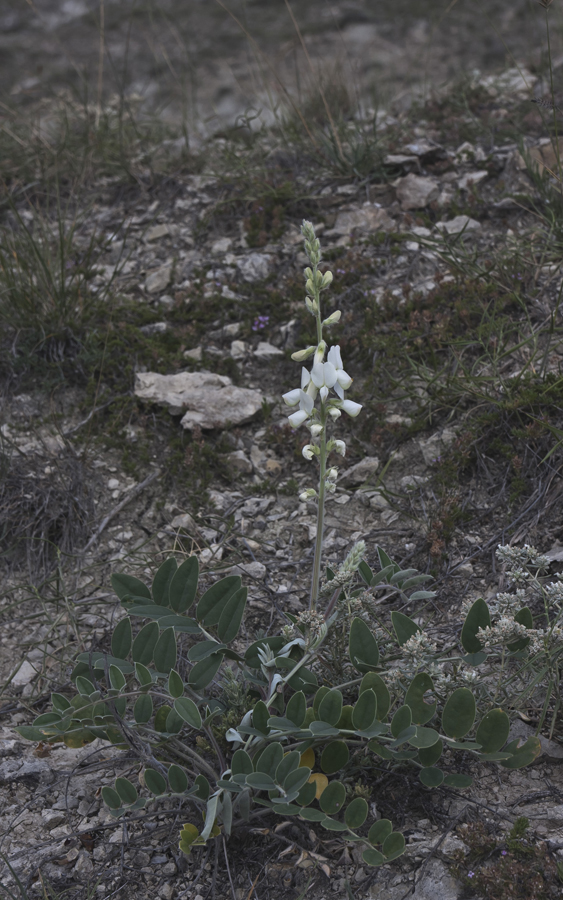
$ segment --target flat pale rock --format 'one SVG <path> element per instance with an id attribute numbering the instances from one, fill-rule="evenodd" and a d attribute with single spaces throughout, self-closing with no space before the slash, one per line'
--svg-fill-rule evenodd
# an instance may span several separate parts
<path id="1" fill-rule="evenodd" d="M 367 204 L 363 206 L 339 212 L 334 227 L 330 230 L 330 234 L 338 235 L 349 234 L 354 231 L 367 232 L 374 232 L 382 230 L 388 232 L 394 231 L 396 227 L 394 221 L 387 213 L 384 209 L 376 207 L 372 204 Z"/>
<path id="2" fill-rule="evenodd" d="M 432 178 L 410 174 L 394 183 L 396 187 L 397 196 L 401 204 L 402 209 L 406 210 L 413 209 L 420 209 L 425 207 L 439 196 L 439 191 L 437 182 Z"/>
<path id="3" fill-rule="evenodd" d="M 274 357 L 283 356 L 283 351 L 270 343 L 265 341 L 260 341 L 257 348 L 254 352 L 254 356 L 263 360 L 268 361 Z"/>
<path id="4" fill-rule="evenodd" d="M 253 466 L 251 461 L 243 450 L 237 450 L 225 455 L 224 459 L 230 469 L 243 474 L 251 474 L 253 471 Z"/>
<path id="5" fill-rule="evenodd" d="M 242 276 L 245 281 L 250 283 L 266 279 L 269 273 L 271 257 L 267 254 L 254 252 L 237 260 L 237 267 Z"/>
<path id="6" fill-rule="evenodd" d="M 37 674 L 37 670 L 33 666 L 28 660 L 24 660 L 19 669 L 10 682 L 13 687 L 21 687 L 30 683 Z"/>
<path id="7" fill-rule="evenodd" d="M 181 423 L 184 429 L 191 429 L 196 425 L 204 429 L 225 428 L 228 424 L 235 425 L 250 420 L 262 407 L 262 393 L 258 391 L 234 386 L 229 377 L 211 373 L 193 373 L 185 372 L 169 375 L 148 372 L 136 374 L 135 395 L 143 400 L 154 402 L 168 409 L 172 415 L 180 415 L 184 413 Z"/>
<path id="8" fill-rule="evenodd" d="M 151 272 L 146 276 L 145 287 L 147 293 L 152 294 L 160 293 L 165 290 L 171 281 L 172 271 L 172 264 L 166 264 Z"/>
<path id="9" fill-rule="evenodd" d="M 441 231 L 445 231 L 449 234 L 458 234 L 462 232 L 466 233 L 479 230 L 482 224 L 466 215 L 460 215 L 448 221 L 437 223 L 436 228 Z"/>
<path id="10" fill-rule="evenodd" d="M 440 458 L 445 449 L 457 438 L 457 431 L 451 428 L 446 427 L 441 432 L 437 432 L 427 439 L 420 439 L 419 443 L 426 465 L 434 465 Z"/>
<path id="11" fill-rule="evenodd" d="M 462 190 L 469 190 L 486 179 L 489 175 L 488 170 L 476 170 L 478 171 L 471 172 L 461 177 L 458 181 L 458 187 Z"/>
<path id="12" fill-rule="evenodd" d="M 362 460 L 345 471 L 341 476 L 339 480 L 346 480 L 353 484 L 359 484 L 368 480 L 372 475 L 376 473 L 379 467 L 379 458 L 375 457 L 367 457 Z"/>
<path id="13" fill-rule="evenodd" d="M 252 561 L 247 563 L 242 563 L 234 566 L 229 569 L 227 574 L 232 575 L 240 575 L 244 578 L 246 576 L 254 579 L 261 580 L 265 577 L 267 570 L 265 565 L 257 561 Z"/>

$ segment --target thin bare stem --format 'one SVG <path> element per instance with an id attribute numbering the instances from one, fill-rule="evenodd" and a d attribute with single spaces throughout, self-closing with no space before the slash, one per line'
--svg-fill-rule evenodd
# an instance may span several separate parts
<path id="1" fill-rule="evenodd" d="M 105 7 L 104 0 L 100 0 L 100 16 L 99 39 L 98 77 L 97 84 L 97 100 L 95 122 L 96 129 L 98 127 L 101 116 L 102 106 L 103 76 L 104 55 L 105 37 Z"/>

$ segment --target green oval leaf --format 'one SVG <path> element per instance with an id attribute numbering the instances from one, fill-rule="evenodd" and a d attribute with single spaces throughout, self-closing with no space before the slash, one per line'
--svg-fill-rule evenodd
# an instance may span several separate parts
<path id="1" fill-rule="evenodd" d="M 162 795 L 166 790 L 166 782 L 162 774 L 151 768 L 147 768 L 144 772 L 144 779 L 146 787 L 154 794 L 157 796 Z"/>
<path id="2" fill-rule="evenodd" d="M 522 746 L 515 749 L 511 758 L 500 763 L 504 768 L 513 769 L 521 768 L 526 766 L 533 762 L 541 753 L 541 743 L 538 737 L 530 737 Z"/>
<path id="3" fill-rule="evenodd" d="M 191 699 L 184 697 L 180 697 L 174 701 L 174 709 L 183 721 L 188 723 L 193 729 L 200 729 L 202 726 L 202 721 L 200 713 L 196 705 Z"/>
<path id="4" fill-rule="evenodd" d="M 255 771 L 267 774 L 273 779 L 275 778 L 276 769 L 283 759 L 283 748 L 279 742 L 272 742 L 265 747 L 258 760 L 255 766 Z"/>
<path id="5" fill-rule="evenodd" d="M 268 721 L 270 717 L 270 713 L 265 703 L 261 700 L 255 704 L 252 713 L 252 721 L 253 727 L 257 729 L 261 734 L 266 735 L 269 733 L 270 729 L 268 725 Z"/>
<path id="6" fill-rule="evenodd" d="M 133 711 L 134 719 L 137 724 L 146 724 L 151 719 L 153 712 L 153 702 L 152 697 L 148 694 L 144 694 L 137 699 L 134 705 Z"/>
<path id="7" fill-rule="evenodd" d="M 126 680 L 121 670 L 116 666 L 112 664 L 109 668 L 109 678 L 111 686 L 114 690 L 122 690 L 126 684 Z M 81 681 L 85 681 L 87 679 L 80 679 Z"/>
<path id="8" fill-rule="evenodd" d="M 368 835 L 368 841 L 372 844 L 383 844 L 386 839 L 392 832 L 392 824 L 390 820 L 386 819 L 380 819 L 371 826 Z"/>
<path id="9" fill-rule="evenodd" d="M 306 713 L 306 701 L 305 694 L 301 691 L 297 691 L 290 699 L 286 708 L 286 718 L 293 722 L 297 727 L 301 727 L 305 719 Z"/>
<path id="10" fill-rule="evenodd" d="M 225 605 L 220 617 L 217 627 L 217 632 L 221 641 L 228 643 L 234 639 L 238 633 L 243 616 L 245 608 L 248 592 L 246 587 L 240 587 L 230 598 Z"/>
<path id="11" fill-rule="evenodd" d="M 430 788 L 438 787 L 444 780 L 444 773 L 439 769 L 435 767 L 427 767 L 420 770 L 419 775 L 420 781 L 426 786 Z"/>
<path id="12" fill-rule="evenodd" d="M 452 738 L 458 739 L 464 737 L 471 729 L 474 723 L 476 712 L 476 706 L 475 699 L 471 691 L 467 688 L 459 688 L 448 698 L 442 714 L 442 727 L 445 734 Z"/>
<path id="13" fill-rule="evenodd" d="M 193 689 L 197 690 L 201 690 L 209 685 L 212 681 L 220 668 L 223 658 L 223 653 L 215 653 L 211 655 L 195 664 L 189 673 L 188 682 Z"/>
<path id="14" fill-rule="evenodd" d="M 467 653 L 476 653 L 482 650 L 482 643 L 477 637 L 478 628 L 485 628 L 491 625 L 490 611 L 484 599 L 479 598 L 472 605 L 466 617 L 461 633 L 461 642 L 464 649 Z"/>
<path id="15" fill-rule="evenodd" d="M 364 798 L 356 797 L 349 805 L 346 810 L 345 817 L 346 825 L 351 829 L 356 829 L 361 827 L 364 823 L 367 817 L 368 811 L 368 804 Z"/>
<path id="16" fill-rule="evenodd" d="M 321 795 L 319 802 L 321 808 L 323 812 L 329 815 L 337 814 L 344 805 L 346 797 L 346 791 L 344 785 L 338 781 L 332 781 L 325 789 Z"/>
<path id="17" fill-rule="evenodd" d="M 366 690 L 370 689 L 374 691 L 377 699 L 377 706 L 376 713 L 379 721 L 383 721 L 386 717 L 391 704 L 391 699 L 390 694 L 382 678 L 376 673 L 371 672 L 366 674 L 362 680 L 359 691 L 360 696 Z"/>
<path id="18" fill-rule="evenodd" d="M 362 691 L 359 696 L 352 713 L 352 722 L 355 729 L 359 731 L 364 731 L 370 728 L 373 724 L 376 718 L 377 706 L 377 697 L 372 689 Z"/>
<path id="19" fill-rule="evenodd" d="M 342 711 L 343 703 L 343 697 L 341 692 L 337 690 L 330 690 L 323 698 L 319 704 L 318 715 L 321 722 L 325 722 L 330 725 L 335 726 L 339 719 Z"/>
<path id="20" fill-rule="evenodd" d="M 155 604 L 160 606 L 169 607 L 170 603 L 169 591 L 170 585 L 178 567 L 175 557 L 169 557 L 159 568 L 155 574 L 152 585 L 152 596 Z"/>
<path id="21" fill-rule="evenodd" d="M 158 709 L 158 710 L 155 716 L 154 726 L 156 732 L 161 733 L 166 733 L 166 724 L 168 716 L 171 711 L 171 707 L 165 704 Z"/>
<path id="22" fill-rule="evenodd" d="M 168 780 L 171 792 L 178 794 L 182 794 L 188 789 L 188 779 L 186 774 L 182 768 L 176 764 L 172 764 L 168 770 Z"/>
<path id="23" fill-rule="evenodd" d="M 152 660 L 153 656 L 153 652 L 159 637 L 159 628 L 157 622 L 148 622 L 140 631 L 133 642 L 132 651 L 132 655 L 134 662 L 148 665 Z"/>
<path id="24" fill-rule="evenodd" d="M 121 799 L 118 793 L 112 788 L 108 786 L 104 786 L 101 791 L 102 797 L 105 803 L 109 808 L 114 810 L 121 809 L 122 803 Z"/>
<path id="25" fill-rule="evenodd" d="M 419 673 L 414 678 L 409 687 L 405 696 L 405 704 L 410 707 L 412 714 L 412 720 L 415 725 L 424 725 L 434 716 L 437 707 L 437 703 L 427 703 L 424 699 L 424 694 L 434 689 L 433 681 L 429 675 L 425 673 Z"/>
<path id="26" fill-rule="evenodd" d="M 283 786 L 285 780 L 293 771 L 299 767 L 300 759 L 300 751 L 294 750 L 285 755 L 277 767 L 275 774 L 275 781 L 279 784 Z"/>
<path id="27" fill-rule="evenodd" d="M 242 749 L 237 749 L 233 755 L 231 763 L 231 772 L 233 776 L 238 775 L 247 775 L 254 771 L 252 761 L 248 753 Z"/>
<path id="28" fill-rule="evenodd" d="M 502 709 L 498 708 L 489 711 L 483 718 L 477 729 L 475 739 L 477 743 L 481 744 L 482 752 L 489 753 L 500 751 L 508 739 L 510 728 L 510 721 L 508 716 Z"/>
<path id="29" fill-rule="evenodd" d="M 445 785 L 462 789 L 470 787 L 473 783 L 473 778 L 467 775 L 454 773 L 445 776 L 444 783 Z"/>
<path id="30" fill-rule="evenodd" d="M 176 664 L 177 656 L 177 646 L 175 633 L 173 628 L 167 628 L 161 633 L 153 652 L 153 658 L 156 669 L 162 673 L 167 674 L 173 669 Z"/>
<path id="31" fill-rule="evenodd" d="M 288 793 L 297 791 L 299 792 L 306 787 L 312 771 L 307 767 L 299 767 L 287 775 L 283 783 L 284 790 Z M 315 785 L 310 785 L 314 788 L 312 800 L 314 798 L 316 791 Z"/>
<path id="32" fill-rule="evenodd" d="M 196 619 L 206 627 L 218 624 L 222 613 L 227 603 L 234 593 L 240 589 L 241 585 L 241 580 L 240 576 L 227 576 L 210 587 L 202 596 L 197 606 L 196 613 Z"/>
<path id="33" fill-rule="evenodd" d="M 262 772 L 253 772 L 246 776 L 246 784 L 256 790 L 273 790 L 276 786 L 273 778 L 266 773 Z"/>
<path id="34" fill-rule="evenodd" d="M 377 667 L 379 663 L 379 649 L 376 640 L 368 626 L 362 619 L 357 617 L 353 619 L 350 629 L 349 642 L 349 655 L 352 665 L 361 673 L 367 672 Z"/>
<path id="35" fill-rule="evenodd" d="M 391 730 L 393 737 L 397 738 L 411 725 L 412 719 L 412 714 L 409 706 L 403 705 L 394 714 L 391 724 Z"/>
<path id="36" fill-rule="evenodd" d="M 330 775 L 335 773 L 346 766 L 349 760 L 349 752 L 347 744 L 343 741 L 331 741 L 324 749 L 321 756 L 320 767 L 325 774 Z"/>
<path id="37" fill-rule="evenodd" d="M 424 749 L 433 747 L 440 739 L 438 732 L 433 729 L 420 726 L 417 726 L 416 733 L 414 736 L 409 739 L 409 743 L 418 749 Z"/>
<path id="38" fill-rule="evenodd" d="M 111 641 L 111 651 L 113 656 L 122 659 L 126 659 L 131 650 L 132 642 L 132 631 L 130 618 L 126 617 L 120 621 L 114 630 Z"/>
<path id="39" fill-rule="evenodd" d="M 135 803 L 138 798 L 138 793 L 135 787 L 127 778 L 120 777 L 115 780 L 115 788 L 122 802 L 128 805 Z"/>
<path id="40" fill-rule="evenodd" d="M 440 738 L 436 743 L 429 747 L 419 749 L 418 756 L 421 763 L 424 767 L 429 767 L 434 766 L 441 756 L 443 751 L 443 742 Z"/>
<path id="41" fill-rule="evenodd" d="M 130 575 L 116 573 L 111 575 L 111 582 L 113 589 L 121 601 L 130 597 L 142 597 L 151 600 L 151 593 L 149 589 L 145 584 L 135 577 Z"/>
<path id="42" fill-rule="evenodd" d="M 174 574 L 170 583 L 169 592 L 170 607 L 177 613 L 184 613 L 191 607 L 195 600 L 197 590 L 199 575 L 199 563 L 196 555 L 192 555 L 182 563 Z"/>
<path id="43" fill-rule="evenodd" d="M 404 853 L 405 849 L 405 840 L 403 835 L 398 832 L 394 832 L 388 836 L 384 842 L 382 848 L 383 855 L 385 856 L 386 862 L 388 862 L 398 857 Z"/>
<path id="44" fill-rule="evenodd" d="M 172 697 L 175 698 L 181 697 L 184 691 L 184 684 L 182 679 L 178 672 L 174 669 L 169 673 L 168 686 L 168 690 Z"/>
<path id="45" fill-rule="evenodd" d="M 422 630 L 414 621 L 404 614 L 397 611 L 392 611 L 391 615 L 392 623 L 397 639 L 399 646 L 403 646 L 409 639 Z"/>
<path id="46" fill-rule="evenodd" d="M 378 866 L 384 864 L 386 860 L 382 853 L 377 850 L 373 848 L 369 848 L 364 850 L 362 854 L 362 858 L 365 863 L 370 866 Z"/>

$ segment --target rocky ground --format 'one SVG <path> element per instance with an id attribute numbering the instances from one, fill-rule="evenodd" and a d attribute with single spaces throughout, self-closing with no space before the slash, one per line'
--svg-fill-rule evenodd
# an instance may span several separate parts
<path id="1" fill-rule="evenodd" d="M 561 570 L 561 346 L 560 342 L 561 242 L 557 193 L 536 173 L 557 167 L 547 121 L 530 101 L 546 93 L 545 73 L 510 70 L 501 77 L 477 76 L 464 95 L 457 88 L 408 111 L 399 104 L 379 116 L 380 142 L 363 171 L 322 158 L 300 138 L 290 147 L 271 132 L 237 143 L 220 134 L 198 160 L 166 156 L 166 168 L 137 161 L 130 179 L 107 173 L 64 197 L 63 226 L 76 229 L 67 264 L 93 302 L 84 331 L 74 324 L 28 340 L 25 328 L 6 328 L 3 338 L 0 515 L 0 545 L 4 561 L 0 671 L 0 850 L 23 886 L 4 869 L 3 880 L 14 898 L 43 896 L 42 880 L 73 897 L 230 897 L 223 860 L 196 853 L 188 860 L 176 850 L 183 813 L 167 801 L 145 816 L 118 827 L 101 802 L 100 786 L 134 770 L 129 759 L 98 743 L 79 748 L 28 744 L 13 729 L 46 710 L 50 691 L 68 692 L 72 659 L 80 651 L 105 647 L 120 613 L 108 576 L 122 570 L 148 575 L 166 555 L 197 553 L 208 579 L 239 570 L 250 588 L 245 634 L 273 633 L 287 612 L 304 610 L 316 530 L 314 510 L 297 496 L 314 482 L 314 468 L 300 456 L 306 436 L 291 430 L 280 398 L 300 377 L 289 353 L 305 344 L 312 328 L 303 306 L 301 218 L 312 219 L 334 277 L 332 301 L 344 314 L 335 334 L 354 383 L 350 396 L 365 405 L 359 420 L 337 426 L 349 444 L 336 491 L 328 500 L 324 562 L 338 564 L 357 539 L 366 540 L 370 565 L 380 544 L 398 561 L 435 575 L 438 593 L 433 607 L 409 611 L 436 634 L 459 625 L 462 600 L 493 597 L 503 584 L 493 556 L 498 542 L 533 543 Z M 475 786 L 469 791 L 423 789 L 397 771 L 374 777 L 373 812 L 391 817 L 409 841 L 405 857 L 376 871 L 313 828 L 271 824 L 235 837 L 228 848 L 236 898 L 358 897 L 385 900 L 476 897 L 471 880 L 487 870 L 528 892 L 517 894 L 480 882 L 481 897 L 558 897 L 557 863 L 563 861 L 563 732 L 558 728 L 534 766 L 516 773 L 472 764 Z M 10 228 L 55 215 L 46 193 L 32 187 L 2 211 Z M 362 121 L 342 137 L 345 154 L 369 133 Z M 516 853 L 508 833 L 522 815 L 530 822 Z M 514 735 L 534 733 L 533 712 L 514 724 Z M 509 868 L 485 869 L 493 858 Z"/>

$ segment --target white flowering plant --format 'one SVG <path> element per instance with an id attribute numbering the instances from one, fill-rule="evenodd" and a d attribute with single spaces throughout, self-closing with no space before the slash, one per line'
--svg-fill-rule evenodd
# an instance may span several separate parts
<path id="1" fill-rule="evenodd" d="M 402 567 L 377 547 L 377 573 L 365 562 L 365 542 L 355 543 L 340 567 L 321 578 L 325 495 L 334 489 L 338 471 L 327 462 L 331 453 L 345 454 L 345 443 L 328 432 L 343 412 L 355 418 L 362 406 L 345 395 L 351 384 L 338 346 L 327 347 L 323 331 L 340 318 L 338 310 L 323 320 L 320 295 L 333 281 L 330 272 L 320 273 L 320 247 L 311 222 L 302 223 L 309 264 L 305 271 L 307 308 L 317 320 L 317 343 L 293 355 L 299 363 L 312 359 L 312 369 L 302 369 L 301 387 L 284 394 L 293 427 L 307 426 L 312 437 L 303 454 L 319 462 L 319 486 L 301 496 L 317 503 L 318 526 L 309 608 L 296 616 L 287 612 L 279 633 L 246 642 L 240 634 L 248 594 L 238 575 L 228 575 L 200 589 L 199 560 L 195 554 L 180 562 L 172 555 L 156 570 L 151 586 L 128 574 L 113 574 L 111 583 L 125 611 L 113 632 L 110 649 L 81 653 L 71 677 L 76 691 L 52 694 L 51 709 L 17 731 L 28 740 L 79 746 L 101 739 L 125 750 L 123 768 L 130 773 L 132 758 L 140 764 L 137 783 L 122 774 L 100 790 L 112 817 L 140 817 L 151 802 L 162 810 L 171 799 L 187 812 L 178 847 L 186 854 L 210 841 L 227 839 L 240 824 L 262 822 L 265 816 L 295 817 L 362 847 L 363 862 L 377 867 L 403 854 L 405 838 L 384 818 L 366 825 L 369 807 L 365 797 L 352 789 L 352 772 L 370 765 L 411 766 L 425 787 L 469 787 L 472 778 L 452 771 L 448 751 L 462 751 L 512 769 L 531 763 L 539 751 L 538 738 L 508 743 L 509 716 L 482 696 L 482 682 L 473 669 L 483 661 L 478 628 L 491 625 L 471 609 L 461 632 L 463 651 L 437 647 L 419 623 L 395 608 L 387 618 L 377 613 L 384 601 L 411 605 L 431 599 L 435 593 L 421 588 L 432 577 Z"/>

